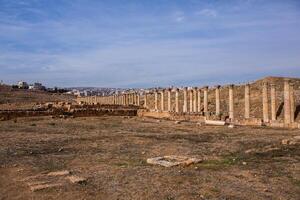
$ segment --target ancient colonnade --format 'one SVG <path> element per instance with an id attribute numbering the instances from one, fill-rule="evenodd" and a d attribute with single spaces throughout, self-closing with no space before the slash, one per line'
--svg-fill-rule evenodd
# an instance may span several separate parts
<path id="1" fill-rule="evenodd" d="M 143 107 L 155 112 L 168 112 L 184 114 L 193 114 L 205 116 L 210 116 L 212 115 L 219 116 L 223 114 L 220 104 L 220 92 L 221 86 L 217 86 L 210 89 L 215 90 L 215 110 L 209 110 L 208 101 L 208 95 L 209 87 L 207 86 L 200 88 L 194 87 L 174 88 L 170 88 L 145 92 L 142 94 L 133 92 L 115 95 L 100 97 L 86 97 L 80 98 L 77 100 L 86 102 L 88 104 L 127 105 L 133 105 Z M 276 115 L 276 93 L 275 84 L 264 82 L 261 89 L 262 99 L 262 119 L 264 123 L 269 123 L 277 120 Z M 284 81 L 284 124 L 289 124 L 294 122 L 295 116 L 294 117 L 295 109 L 294 86 L 287 78 Z M 235 109 L 234 95 L 235 85 L 229 85 L 228 87 L 228 117 L 230 121 L 235 121 Z M 250 84 L 246 84 L 244 87 L 244 120 L 250 119 L 251 103 L 250 95 L 251 91 Z M 150 96 L 154 96 L 154 100 L 152 99 L 154 107 L 150 108 Z M 181 91 L 183 94 L 183 100 L 179 100 Z M 270 94 L 270 102 L 269 98 L 268 94 Z M 173 102 L 172 99 L 176 99 Z"/>

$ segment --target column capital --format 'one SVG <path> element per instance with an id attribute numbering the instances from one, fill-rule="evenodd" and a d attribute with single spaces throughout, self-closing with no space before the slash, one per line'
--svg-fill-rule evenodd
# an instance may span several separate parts
<path id="1" fill-rule="evenodd" d="M 222 86 L 219 85 L 216 85 L 215 88 L 218 89 Z"/>
<path id="2" fill-rule="evenodd" d="M 201 89 L 205 90 L 208 90 L 209 86 L 205 86 Z"/>
<path id="3" fill-rule="evenodd" d="M 236 85 L 232 84 L 231 84 L 230 83 L 229 88 L 232 88 Z"/>

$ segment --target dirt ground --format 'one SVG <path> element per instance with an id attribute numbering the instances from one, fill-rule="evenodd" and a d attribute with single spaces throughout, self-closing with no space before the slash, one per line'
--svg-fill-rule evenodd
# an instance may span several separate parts
<path id="1" fill-rule="evenodd" d="M 186 122 L 176 124 L 172 121 L 133 117 L 114 117 L 105 116 L 71 119 L 52 119 L 48 117 L 28 118 L 0 122 L 0 199 L 111 199 L 248 199 L 300 199 L 300 145 L 282 145 L 280 140 L 300 135 L 300 130 L 275 129 L 260 127 L 237 127 L 233 128 L 210 126 L 200 126 L 194 123 Z M 168 168 L 147 164 L 147 158 L 166 155 L 180 155 L 203 159 L 202 163 Z M 48 176 L 46 173 L 67 170 L 74 175 L 86 178 L 86 182 L 79 184 L 66 181 L 64 176 L 54 177 Z M 54 186 L 47 189 L 35 191 L 30 191 L 30 185 L 41 182 Z"/>

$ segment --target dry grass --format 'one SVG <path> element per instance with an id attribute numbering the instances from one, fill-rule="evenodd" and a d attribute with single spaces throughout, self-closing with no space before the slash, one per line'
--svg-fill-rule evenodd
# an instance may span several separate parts
<path id="1" fill-rule="evenodd" d="M 287 130 L 279 129 L 239 127 L 232 129 L 225 127 L 204 126 L 200 127 L 193 123 L 185 122 L 181 124 L 175 124 L 171 121 L 164 121 L 158 122 L 152 119 L 113 117 L 98 117 L 67 119 L 54 119 L 44 118 L 31 118 L 18 119 L 16 123 L 12 121 L 0 122 L 0 199 L 300 199 L 300 147 L 295 145 L 287 146 L 280 145 L 283 138 L 289 138 L 299 134 L 299 130 Z M 73 173 L 87 178 L 87 185 L 65 184 L 61 187 L 31 192 L 25 181 L 19 181 L 27 177 L 58 170 L 69 170 Z M 201 163 L 185 167 L 165 168 L 146 164 L 146 158 L 164 155 L 182 155 L 205 159 Z M 244 152 L 250 149 L 256 150 L 249 153 Z M 267 147 L 271 148 L 267 151 L 263 151 Z"/>

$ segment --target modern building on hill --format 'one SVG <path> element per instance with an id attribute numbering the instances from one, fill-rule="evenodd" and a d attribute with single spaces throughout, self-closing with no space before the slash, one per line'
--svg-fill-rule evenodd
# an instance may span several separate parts
<path id="1" fill-rule="evenodd" d="M 24 81 L 19 81 L 18 84 L 18 88 L 23 89 L 28 89 L 29 87 L 28 83 Z"/>
<path id="2" fill-rule="evenodd" d="M 34 90 L 45 90 L 46 89 L 45 86 L 44 86 L 40 83 L 37 82 L 35 83 L 34 84 L 29 86 L 29 89 Z"/>

